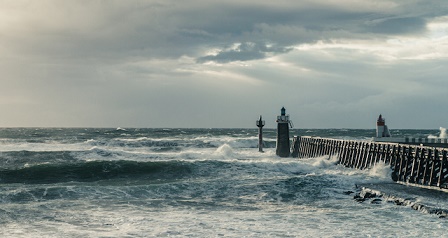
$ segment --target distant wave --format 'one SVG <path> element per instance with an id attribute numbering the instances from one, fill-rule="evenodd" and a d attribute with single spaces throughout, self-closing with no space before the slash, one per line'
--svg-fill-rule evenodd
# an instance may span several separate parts
<path id="1" fill-rule="evenodd" d="M 127 178 L 131 179 L 135 178 L 152 180 L 157 179 L 172 179 L 181 178 L 190 174 L 192 170 L 191 164 L 184 162 L 177 161 L 155 162 L 147 162 L 125 161 L 83 161 L 72 163 L 54 164 L 40 164 L 17 169 L 6 169 L 0 170 L 0 183 L 19 183 L 32 184 L 55 183 L 76 181 L 83 182 L 89 182 L 109 179 L 122 178 Z"/>
<path id="2" fill-rule="evenodd" d="M 439 129 L 440 131 L 439 136 L 429 135 L 428 138 L 439 138 L 443 139 L 448 138 L 447 129 L 443 127 L 440 127 Z"/>
<path id="3" fill-rule="evenodd" d="M 440 127 L 440 133 L 439 138 L 448 138 L 447 131 L 447 129 L 442 127 Z"/>

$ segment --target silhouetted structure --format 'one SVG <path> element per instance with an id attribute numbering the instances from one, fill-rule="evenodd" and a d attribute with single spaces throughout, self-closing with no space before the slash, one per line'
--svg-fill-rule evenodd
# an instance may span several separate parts
<path id="1" fill-rule="evenodd" d="M 292 125 L 289 119 L 289 115 L 286 115 L 285 111 L 286 111 L 284 107 L 282 107 L 280 116 L 277 116 L 277 132 L 276 151 L 276 155 L 280 156 L 281 157 L 289 157 L 290 155 L 290 149 L 289 130 L 289 125 Z"/>
<path id="2" fill-rule="evenodd" d="M 265 124 L 265 122 L 266 121 L 262 120 L 262 116 L 260 114 L 260 117 L 258 121 L 256 121 L 256 124 L 259 129 L 258 128 L 258 133 L 259 139 L 258 144 L 259 152 L 263 152 L 263 144 L 262 133 L 262 129 Z"/>

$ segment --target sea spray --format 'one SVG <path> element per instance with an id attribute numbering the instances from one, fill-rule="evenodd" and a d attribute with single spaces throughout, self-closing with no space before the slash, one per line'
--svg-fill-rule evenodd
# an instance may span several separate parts
<path id="1" fill-rule="evenodd" d="M 218 156 L 220 156 L 226 158 L 234 158 L 235 156 L 235 154 L 232 147 L 227 144 L 225 144 L 216 149 L 216 150 L 214 154 Z"/>
<path id="2" fill-rule="evenodd" d="M 432 135 L 434 134 L 429 135 L 428 138 L 433 139 L 438 139 L 436 138 L 444 139 L 448 138 L 447 129 L 443 127 L 440 127 L 439 129 L 439 133 L 438 137 L 437 135 Z"/>
<path id="3" fill-rule="evenodd" d="M 439 138 L 448 138 L 447 135 L 447 129 L 442 127 L 440 127 L 440 133 Z"/>
<path id="4" fill-rule="evenodd" d="M 391 179 L 392 170 L 391 169 L 389 165 L 383 162 L 378 162 L 369 170 L 369 174 L 370 176 L 374 176 L 379 178 L 382 180 L 390 181 Z"/>
<path id="5" fill-rule="evenodd" d="M 338 163 L 338 157 L 336 156 L 319 156 L 321 157 L 314 158 L 315 162 L 314 161 L 313 166 L 320 168 L 326 168 L 330 166 L 333 166 Z"/>

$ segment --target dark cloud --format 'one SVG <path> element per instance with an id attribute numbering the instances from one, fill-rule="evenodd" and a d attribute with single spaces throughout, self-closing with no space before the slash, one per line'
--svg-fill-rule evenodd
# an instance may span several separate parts
<path id="1" fill-rule="evenodd" d="M 245 42 L 237 45 L 236 47 L 219 51 L 216 55 L 210 55 L 198 58 L 196 62 L 202 63 L 212 61 L 220 63 L 226 63 L 234 61 L 246 61 L 260 59 L 277 54 L 289 52 L 291 48 L 272 46 L 260 43 Z"/>
<path id="2" fill-rule="evenodd" d="M 407 34 L 424 30 L 426 22 L 423 17 L 432 18 L 427 14 L 432 9 L 427 6 L 416 16 L 402 17 L 410 12 L 419 12 L 409 4 L 404 9 L 392 10 L 381 9 L 374 4 L 370 7 L 356 7 L 344 2 L 332 5 L 321 1 L 303 3 L 285 2 L 266 4 L 251 1 L 240 3 L 230 1 L 205 5 L 203 1 L 191 1 L 182 5 L 175 1 L 136 1 L 132 4 L 118 1 L 102 2 L 86 1 L 85 5 L 71 2 L 70 4 L 52 4 L 50 0 L 47 5 L 50 17 L 60 20 L 50 21 L 45 18 L 29 19 L 29 23 L 34 26 L 23 29 L 22 34 L 15 35 L 15 30 L 5 36 L 16 44 L 11 45 L 20 53 L 42 55 L 63 58 L 95 58 L 99 60 L 128 59 L 133 57 L 154 58 L 175 58 L 185 55 L 197 58 L 199 63 L 213 57 L 200 51 L 205 48 L 220 49 L 222 53 L 214 59 L 229 62 L 233 59 L 248 60 L 269 57 L 263 50 L 256 51 L 248 50 L 234 52 L 223 46 L 235 43 L 254 42 L 269 42 L 282 50 L 298 44 L 310 43 L 318 41 L 345 38 L 363 38 L 366 33 L 375 34 Z M 387 3 L 390 1 L 380 1 L 380 3 Z M 280 49 L 277 53 L 282 53 Z"/>
<path id="3" fill-rule="evenodd" d="M 115 126 L 184 127 L 250 127 L 260 113 L 273 110 L 266 118 L 275 118 L 279 108 L 286 106 L 292 116 L 295 112 L 299 127 L 371 127 L 364 115 L 372 114 L 374 120 L 379 110 L 386 107 L 404 114 L 417 110 L 405 99 L 417 95 L 422 101 L 419 106 L 440 104 L 447 100 L 448 94 L 437 91 L 447 88 L 444 57 L 446 42 L 440 37 L 437 42 L 430 41 L 426 31 L 433 30 L 435 35 L 445 35 L 444 18 L 448 4 L 446 0 L 425 1 L 379 0 L 310 0 L 288 1 L 229 0 L 225 1 L 191 0 L 182 1 L 168 0 L 98 1 L 94 0 L 72 1 L 44 0 L 38 1 L 17 0 L 2 2 L 0 32 L 0 69 L 4 83 L 0 89 L 0 108 L 4 115 L 0 120 L 0 126 Z M 440 107 L 438 115 L 448 117 L 446 110 Z M 236 61 L 253 61 L 245 64 L 231 64 Z M 348 114 L 352 120 L 343 119 Z M 220 64 L 205 64 L 213 61 Z M 432 94 L 438 97 L 423 97 Z"/>
<path id="4" fill-rule="evenodd" d="M 197 62 L 202 63 L 208 61 L 213 61 L 222 63 L 231 62 L 237 60 L 244 61 L 260 59 L 271 56 L 260 50 L 234 50 L 222 46 L 231 43 L 264 41 L 274 44 L 280 49 L 287 49 L 295 45 L 320 41 L 328 41 L 342 39 L 358 39 L 381 38 L 392 36 L 419 34 L 426 30 L 427 20 L 445 14 L 429 7 L 420 8 L 421 2 L 403 5 L 394 1 L 382 1 L 364 6 L 359 1 L 352 5 L 342 2 L 338 5 L 325 4 L 320 2 L 308 3 L 304 6 L 296 5 L 276 7 L 268 6 L 252 6 L 248 5 L 238 6 L 222 6 L 218 9 L 208 8 L 194 17 L 208 20 L 205 22 L 196 21 L 197 25 L 193 26 L 187 23 L 180 26 L 188 27 L 200 27 L 196 31 L 207 33 L 207 37 L 214 36 L 207 42 L 202 41 L 204 34 L 197 39 L 209 48 L 220 48 L 219 54 L 214 55 L 205 55 L 199 56 Z M 287 50 L 279 50 L 277 54 L 290 52 Z M 391 9 L 382 9 L 390 5 Z"/>

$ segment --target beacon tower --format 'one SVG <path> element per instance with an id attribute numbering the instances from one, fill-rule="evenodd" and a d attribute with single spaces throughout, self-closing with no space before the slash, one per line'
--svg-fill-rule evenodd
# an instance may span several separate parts
<path id="1" fill-rule="evenodd" d="M 290 149 L 289 130 L 289 125 L 293 126 L 292 125 L 289 119 L 289 115 L 286 115 L 285 111 L 286 111 L 284 107 L 282 107 L 280 116 L 277 116 L 277 132 L 276 151 L 276 155 L 280 157 L 289 157 L 290 155 Z"/>
<path id="2" fill-rule="evenodd" d="M 389 130 L 386 124 L 385 123 L 385 119 L 381 117 L 383 116 L 380 114 L 377 120 L 376 135 L 377 138 L 387 137 L 391 137 Z"/>
<path id="3" fill-rule="evenodd" d="M 262 129 L 265 124 L 265 122 L 266 121 L 262 120 L 262 117 L 261 114 L 259 120 L 256 121 L 256 124 L 259 129 L 258 130 L 259 133 L 258 134 L 259 138 L 258 143 L 259 152 L 263 152 L 263 144 L 262 133 Z"/>

